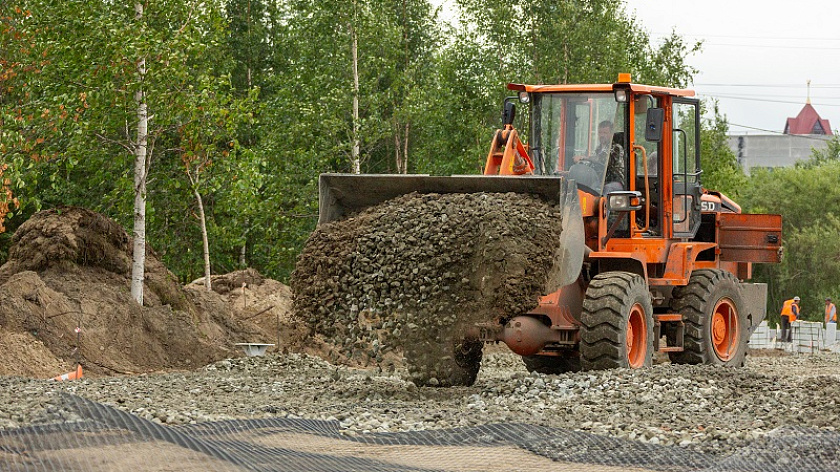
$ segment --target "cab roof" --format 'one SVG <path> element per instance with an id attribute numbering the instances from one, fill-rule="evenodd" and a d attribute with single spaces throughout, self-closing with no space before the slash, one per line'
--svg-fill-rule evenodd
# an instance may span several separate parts
<path id="1" fill-rule="evenodd" d="M 629 87 L 635 93 L 665 94 L 674 96 L 689 97 L 695 96 L 694 90 L 645 85 L 630 83 L 618 82 L 614 84 L 568 84 L 546 85 L 535 85 L 519 84 L 511 83 L 507 85 L 509 90 L 525 91 L 531 93 L 572 92 L 613 92 L 616 88 Z"/>

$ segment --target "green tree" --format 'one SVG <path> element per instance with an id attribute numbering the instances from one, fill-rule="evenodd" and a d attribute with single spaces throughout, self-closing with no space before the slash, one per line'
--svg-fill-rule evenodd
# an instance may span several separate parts
<path id="1" fill-rule="evenodd" d="M 794 228 L 784 234 L 785 259 L 782 264 L 772 267 L 768 272 L 768 279 L 773 282 L 776 296 L 772 301 L 769 309 L 776 308 L 774 315 L 778 313 L 782 301 L 795 296 L 801 296 L 801 318 L 816 321 L 823 321 L 823 299 L 828 296 L 835 298 L 840 294 L 840 241 L 837 237 L 840 232 L 840 217 L 833 213 L 829 213 L 811 225 L 799 228 Z"/>
<path id="2" fill-rule="evenodd" d="M 211 171 L 219 161 L 231 158 L 231 153 L 239 152 L 239 144 L 236 139 L 237 125 L 250 117 L 249 101 L 240 102 L 238 106 L 232 95 L 226 94 L 213 100 L 207 100 L 207 104 L 213 107 L 198 107 L 185 110 L 185 120 L 178 129 L 181 161 L 197 206 L 199 226 L 201 233 L 204 268 L 204 284 L 207 291 L 211 291 L 211 273 L 210 250 L 207 225 L 207 215 L 205 208 L 203 193 L 212 191 L 227 182 L 218 180 L 221 176 L 214 179 L 214 175 Z M 211 93 L 212 87 L 204 87 L 205 93 Z"/>
<path id="3" fill-rule="evenodd" d="M 725 116 L 721 114 L 716 101 L 704 102 L 704 108 L 712 107 L 712 118 L 701 121 L 701 166 L 703 170 L 702 181 L 704 187 L 721 192 L 736 200 L 741 191 L 745 187 L 747 179 L 728 143 L 729 126 Z"/>
<path id="4" fill-rule="evenodd" d="M 688 44 L 674 33 L 658 46 L 654 46 L 640 23 L 626 13 L 619 0 L 569 0 L 493 2 L 486 0 L 458 0 L 462 14 L 460 26 L 449 43 L 438 54 L 434 85 L 424 90 L 426 107 L 415 154 L 420 172 L 441 173 L 475 173 L 480 171 L 488 150 L 493 129 L 500 127 L 500 111 L 502 100 L 511 93 L 504 88 L 507 82 L 547 84 L 556 83 L 609 83 L 615 81 L 619 72 L 631 72 L 636 82 L 670 86 L 688 85 L 695 70 L 687 64 L 687 58 L 699 49 L 700 44 Z M 527 113 L 520 113 L 522 123 Z"/>
<path id="5" fill-rule="evenodd" d="M 840 135 L 835 134 L 827 143 L 827 146 L 823 149 L 812 148 L 812 155 L 810 159 L 804 163 L 797 163 L 801 166 L 812 167 L 821 165 L 830 162 L 835 162 L 840 160 Z"/>
<path id="6" fill-rule="evenodd" d="M 481 172 L 490 145 L 493 129 L 500 126 L 500 104 L 507 92 L 497 70 L 488 66 L 487 59 L 493 56 L 493 47 L 482 43 L 476 32 L 465 29 L 456 33 L 453 42 L 437 54 L 434 78 L 431 85 L 423 90 L 426 107 L 420 122 L 414 128 L 416 135 L 414 150 L 416 172 L 440 175 L 461 174 L 477 174 Z"/>
<path id="7" fill-rule="evenodd" d="M 491 45 L 495 57 L 488 57 L 491 66 L 499 71 L 502 80 L 545 84 L 568 83 L 607 83 L 615 80 L 619 72 L 632 72 L 638 82 L 661 85 L 682 86 L 687 85 L 694 71 L 686 62 L 686 57 L 698 50 L 699 44 L 689 45 L 674 32 L 658 48 L 651 45 L 650 38 L 635 18 L 627 14 L 621 0 L 517 0 L 509 2 L 496 2 L 485 0 L 459 0 L 458 5 L 464 13 L 462 23 L 477 31 L 481 41 Z"/>
<path id="8" fill-rule="evenodd" d="M 225 7 L 229 26 L 226 32 L 226 40 L 229 56 L 233 61 L 232 74 L 232 84 L 237 91 L 248 91 L 254 88 L 261 88 L 265 87 L 266 72 L 271 66 L 272 42 L 272 28 L 276 27 L 279 16 L 276 3 L 262 0 L 226 0 Z"/>
<path id="9" fill-rule="evenodd" d="M 145 5 L 138 3 L 130 5 L 104 3 L 96 0 L 21 0 L 21 10 L 34 12 L 20 25 L 22 37 L 38 38 L 24 53 L 31 61 L 42 56 L 46 62 L 37 73 L 27 74 L 17 94 L 18 100 L 3 112 L 23 116 L 9 133 L 22 134 L 33 128 L 34 117 L 54 114 L 65 115 L 60 126 L 37 128 L 44 148 L 37 154 L 50 157 L 34 168 L 28 182 L 51 189 L 43 195 L 66 204 L 82 200 L 87 206 L 116 215 L 125 223 L 126 215 L 133 215 L 135 245 L 132 295 L 142 304 L 142 260 L 145 256 L 146 184 L 152 162 L 174 156 L 179 146 L 177 131 L 189 118 L 188 110 L 218 108 L 225 102 L 230 86 L 227 77 L 215 73 L 212 65 L 203 61 L 206 52 L 219 41 L 224 25 L 218 5 L 195 1 L 171 0 Z M 23 151 L 10 156 L 17 170 L 27 168 Z M 17 38 L 4 36 L 4 40 L 14 44 Z M 130 162 L 135 162 L 132 176 Z M 28 193 L 20 199 L 34 197 Z M 97 197 L 91 197 L 91 187 Z"/>
<path id="10" fill-rule="evenodd" d="M 685 58 L 696 48 L 675 35 L 654 47 L 636 19 L 628 16 L 617 0 L 548 1 L 520 0 L 505 4 L 476 0 L 460 1 L 464 15 L 458 28 L 442 26 L 427 0 L 218 0 L 214 2 L 167 0 L 135 6 L 90 0 L 19 0 L 20 10 L 3 23 L 0 112 L 3 128 L 0 140 L 10 182 L 23 207 L 12 214 L 10 229 L 42 205 L 80 204 L 108 214 L 130 227 L 135 213 L 135 160 L 148 181 L 146 223 L 149 238 L 165 261 L 184 281 L 202 276 L 210 259 L 213 270 L 224 271 L 248 265 L 281 279 L 290 273 L 299 249 L 317 221 L 318 175 L 323 172 L 411 172 L 445 174 L 480 172 L 509 82 L 611 82 L 619 71 L 631 71 L 637 81 L 683 86 L 691 77 Z M 142 104 L 150 116 L 145 147 L 139 137 Z M 141 148 L 148 154 L 136 160 Z"/>
<path id="11" fill-rule="evenodd" d="M 273 48 L 284 53 L 271 56 L 265 69 L 253 75 L 261 90 L 261 107 L 257 114 L 257 125 L 250 129 L 249 158 L 254 166 L 236 169 L 236 173 L 250 176 L 232 188 L 222 190 L 225 200 L 247 195 L 240 212 L 231 215 L 243 234 L 237 237 L 245 250 L 241 259 L 275 276 L 283 277 L 291 271 L 297 252 L 317 221 L 317 174 L 330 171 L 403 172 L 418 169 L 413 157 L 425 124 L 427 89 L 431 85 L 440 35 L 429 5 L 425 0 L 389 2 L 378 0 L 289 2 L 284 9 L 266 9 L 285 16 L 285 21 L 266 20 L 265 32 L 271 36 L 269 43 L 289 46 Z M 236 231 L 231 224 L 225 233 L 231 238 Z M 283 35 L 273 36 L 282 29 Z"/>
<path id="12" fill-rule="evenodd" d="M 840 191 L 836 184 L 840 176 L 840 161 L 832 161 L 817 165 L 803 165 L 792 168 L 755 169 L 742 193 L 741 201 L 746 212 L 782 214 L 783 220 L 783 236 L 784 256 L 781 264 L 761 264 L 756 267 L 756 280 L 768 283 L 770 289 L 768 305 L 772 319 L 777 319 L 782 301 L 796 295 L 802 298 L 803 312 L 806 318 L 818 320 L 822 301 L 825 296 L 836 295 L 837 279 L 834 275 L 840 270 L 840 250 L 836 243 L 837 222 L 840 215 Z"/>

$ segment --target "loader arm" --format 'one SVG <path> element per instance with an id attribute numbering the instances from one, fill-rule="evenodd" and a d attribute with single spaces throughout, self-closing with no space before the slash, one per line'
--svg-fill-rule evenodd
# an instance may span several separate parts
<path id="1" fill-rule="evenodd" d="M 515 128 L 510 125 L 505 125 L 505 129 L 497 130 L 492 140 L 484 170 L 484 175 L 533 175 L 535 167 L 530 157 Z"/>

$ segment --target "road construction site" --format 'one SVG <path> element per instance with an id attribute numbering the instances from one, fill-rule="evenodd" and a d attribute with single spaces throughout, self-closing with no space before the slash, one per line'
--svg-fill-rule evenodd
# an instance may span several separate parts
<path id="1" fill-rule="evenodd" d="M 559 462 L 574 470 L 837 470 L 840 466 L 840 403 L 840 355 L 831 352 L 791 353 L 775 349 L 752 349 L 743 369 L 704 365 L 673 365 L 659 352 L 650 368 L 575 372 L 553 375 L 528 372 L 521 358 L 500 344 L 487 345 L 474 385 L 441 389 L 416 380 L 399 347 L 375 335 L 378 329 L 400 329 L 381 319 L 376 327 L 366 318 L 338 319 L 349 329 L 330 332 L 294 312 L 290 289 L 249 270 L 213 278 L 213 292 L 202 291 L 200 283 L 181 288 L 153 256 L 147 263 L 151 265 L 149 307 L 132 306 L 127 290 L 128 237 L 109 220 L 80 208 L 39 214 L 19 230 L 10 259 L 0 270 L 0 368 L 0 462 L 5 470 L 94 470 L 103 463 L 111 470 L 170 470 L 174 460 L 181 470 L 472 470 L 544 470 Z M 51 377 L 73 369 L 77 358 L 86 371 L 82 379 L 56 383 Z M 265 356 L 246 357 L 236 343 L 272 344 Z M 233 440 L 265 449 L 258 455 L 230 449 Z M 397 307 L 400 300 L 389 287 L 384 298 Z M 450 228 L 448 246 L 458 239 L 458 228 Z M 523 199 L 525 211 L 545 211 Z M 383 239 L 379 243 L 399 247 L 401 240 Z M 147 455 L 148 443 L 163 452 Z M 413 294 L 424 294 L 421 284 Z"/>
<path id="2" fill-rule="evenodd" d="M 60 394 L 68 393 L 129 414 L 140 424 L 148 422 L 151 425 L 133 428 L 141 444 L 152 439 L 140 434 L 152 430 L 152 424 L 189 434 L 191 426 L 217 427 L 231 435 L 238 428 L 228 422 L 245 419 L 242 428 L 258 433 L 260 421 L 287 420 L 288 421 L 317 420 L 330 427 L 331 447 L 324 448 L 315 440 L 326 441 L 324 433 L 315 428 L 271 445 L 302 453 L 312 450 L 342 458 L 342 444 L 354 457 L 366 457 L 372 447 L 357 444 L 404 433 L 400 442 L 405 455 L 401 464 L 438 470 L 511 470 L 500 467 L 515 458 L 517 470 L 544 470 L 553 466 L 539 459 L 576 463 L 571 470 L 604 470 L 595 466 L 616 466 L 607 470 L 837 470 L 840 465 L 840 357 L 837 354 L 786 355 L 774 350 L 750 356 L 744 369 L 662 364 L 647 369 L 576 372 L 562 375 L 528 374 L 519 357 L 495 348 L 486 357 L 476 383 L 472 387 L 435 388 L 418 387 L 406 380 L 403 368 L 391 373 L 331 364 L 312 355 L 269 353 L 267 356 L 230 358 L 187 372 L 92 378 L 70 382 L 3 377 L 0 402 L 0 455 L 4 470 L 38 470 L 33 464 L 47 453 L 40 448 L 49 425 L 91 425 L 94 421 Z M 448 448 L 466 448 L 496 429 L 521 433 L 522 426 L 544 427 L 540 435 L 519 443 L 501 441 L 493 446 L 506 446 L 504 455 L 485 444 L 482 449 L 450 451 L 443 462 L 430 467 Z M 85 454 L 109 458 L 108 449 L 90 442 L 91 432 L 66 435 L 75 448 L 83 448 Z M 256 470 L 349 470 L 349 463 L 320 469 L 311 462 L 306 466 L 276 467 Z M 29 456 L 13 452 L 30 434 Z M 187 448 L 168 457 L 192 464 Z M 242 470 L 222 463 L 203 470 Z M 167 463 L 131 470 L 166 470 Z M 131 442 L 119 448 L 127 454 L 139 446 Z"/>

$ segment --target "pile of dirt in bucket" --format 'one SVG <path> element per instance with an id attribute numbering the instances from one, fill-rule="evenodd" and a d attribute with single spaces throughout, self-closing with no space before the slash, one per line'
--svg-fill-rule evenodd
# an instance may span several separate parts
<path id="1" fill-rule="evenodd" d="M 327 336 L 349 359 L 382 363 L 388 354 L 402 350 L 412 378 L 416 383 L 441 386 L 473 383 L 480 363 L 482 345 L 469 337 L 467 330 L 476 323 L 497 321 L 501 318 L 524 313 L 535 307 L 545 290 L 559 254 L 561 223 L 560 209 L 533 196 L 514 193 L 422 194 L 412 194 L 392 199 L 346 219 L 320 226 L 309 238 L 299 258 L 292 279 L 295 311 L 317 332 Z"/>
<path id="2" fill-rule="evenodd" d="M 131 374 L 173 369 L 193 369 L 224 358 L 243 355 L 234 345 L 239 342 L 273 342 L 273 331 L 248 320 L 233 316 L 224 299 L 184 289 L 151 250 L 147 248 L 144 306 L 139 306 L 130 295 L 131 239 L 121 226 L 104 216 L 82 208 L 63 207 L 37 213 L 15 232 L 7 261 L 0 269 L 0 354 L 0 374 L 48 377 L 70 370 L 79 359 L 87 372 L 96 375 Z"/>

